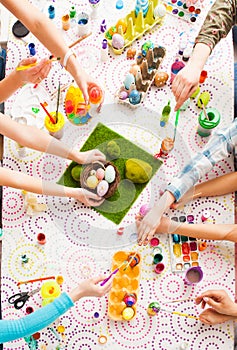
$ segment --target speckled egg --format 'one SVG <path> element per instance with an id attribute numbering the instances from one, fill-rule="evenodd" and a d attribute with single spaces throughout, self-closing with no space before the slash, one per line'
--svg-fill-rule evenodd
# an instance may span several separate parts
<path id="1" fill-rule="evenodd" d="M 102 197 L 108 192 L 109 186 L 108 182 L 104 180 L 103 180 L 100 182 L 99 183 L 97 187 L 97 192 L 98 196 Z"/>
<path id="2" fill-rule="evenodd" d="M 97 178 L 95 175 L 92 175 L 88 177 L 86 181 L 87 186 L 91 189 L 95 189 L 98 183 L 98 179 Z"/>
<path id="3" fill-rule="evenodd" d="M 90 171 L 90 175 L 96 175 L 96 171 L 94 169 Z"/>
<path id="4" fill-rule="evenodd" d="M 119 95 L 119 99 L 124 100 L 126 100 L 128 97 L 128 92 L 122 90 L 121 92 L 120 90 L 118 97 Z"/>
<path id="5" fill-rule="evenodd" d="M 155 18 L 160 17 L 164 17 L 164 16 L 166 13 L 166 9 L 164 5 L 162 4 L 160 4 L 156 6 L 154 10 L 154 16 Z"/>
<path id="6" fill-rule="evenodd" d="M 169 77 L 169 75 L 165 72 L 159 72 L 155 75 L 154 82 L 155 86 L 157 87 L 161 87 L 165 85 Z"/>
<path id="7" fill-rule="evenodd" d="M 108 183 L 112 183 L 115 179 L 116 175 L 114 167 L 112 165 L 108 165 L 110 166 L 106 167 L 105 172 L 105 179 Z"/>
<path id="8" fill-rule="evenodd" d="M 96 176 L 98 180 L 103 180 L 104 178 L 105 173 L 104 169 L 100 168 L 98 170 L 97 168 L 96 175 Z"/>
<path id="9" fill-rule="evenodd" d="M 133 74 L 129 73 L 130 74 L 127 74 L 124 81 L 124 85 L 127 90 L 128 90 L 133 83 L 135 83 L 135 78 Z"/>
<path id="10" fill-rule="evenodd" d="M 112 40 L 112 44 L 113 48 L 118 49 L 122 49 L 124 45 L 125 41 L 124 43 L 124 37 L 123 39 L 122 35 L 116 33 L 116 34 L 113 35 Z"/>

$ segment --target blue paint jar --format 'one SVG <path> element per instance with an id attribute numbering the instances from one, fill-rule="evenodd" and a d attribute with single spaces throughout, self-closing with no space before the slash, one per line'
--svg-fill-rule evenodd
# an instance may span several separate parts
<path id="1" fill-rule="evenodd" d="M 50 5 L 48 9 L 49 18 L 51 19 L 55 18 L 55 10 L 54 6 Z"/>
<path id="2" fill-rule="evenodd" d="M 28 46 L 30 53 L 31 56 L 34 56 L 36 54 L 35 45 L 34 43 L 30 43 Z"/>

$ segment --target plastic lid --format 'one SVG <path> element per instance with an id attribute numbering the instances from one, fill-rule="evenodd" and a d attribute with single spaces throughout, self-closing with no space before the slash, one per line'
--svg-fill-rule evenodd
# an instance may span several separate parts
<path id="1" fill-rule="evenodd" d="M 116 9 L 122 9 L 124 5 L 122 0 L 118 0 L 116 3 Z"/>
<path id="2" fill-rule="evenodd" d="M 18 38 L 22 38 L 29 34 L 29 31 L 18 19 L 14 24 L 12 28 L 12 33 Z"/>

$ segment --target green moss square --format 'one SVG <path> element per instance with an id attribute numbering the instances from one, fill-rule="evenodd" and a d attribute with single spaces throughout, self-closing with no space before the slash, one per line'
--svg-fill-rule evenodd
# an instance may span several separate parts
<path id="1" fill-rule="evenodd" d="M 153 155 L 145 151 L 141 148 L 101 123 L 98 123 L 84 144 L 80 151 L 87 151 L 96 148 L 105 154 L 106 154 L 107 160 L 111 161 L 119 170 L 121 179 L 119 186 L 113 196 L 106 200 L 103 204 L 93 209 L 116 224 L 120 223 L 138 197 L 149 182 L 143 184 L 133 183 L 130 181 L 125 179 L 125 162 L 130 158 L 136 158 L 144 161 L 150 164 L 152 168 L 152 178 L 162 164 L 162 161 L 154 158 Z M 71 162 L 58 182 L 60 184 L 69 187 L 80 187 L 80 183 L 74 180 L 71 175 L 71 170 L 78 163 Z M 106 153 L 106 149 L 107 143 L 113 139 L 120 146 L 121 153 L 118 159 L 110 159 Z"/>

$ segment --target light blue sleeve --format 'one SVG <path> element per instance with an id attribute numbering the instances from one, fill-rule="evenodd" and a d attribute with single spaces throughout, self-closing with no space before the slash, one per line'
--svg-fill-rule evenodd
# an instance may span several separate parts
<path id="1" fill-rule="evenodd" d="M 27 336 L 29 336 L 35 333 L 48 326 L 69 309 L 75 304 L 73 302 L 67 293 L 62 293 L 61 296 L 56 299 L 51 303 L 37 310 L 31 314 L 19 319 L 15 320 L 0 320 L 0 343 L 2 343 L 10 341 Z"/>
<path id="2" fill-rule="evenodd" d="M 172 193 L 177 201 L 203 177 L 210 171 L 211 171 L 215 164 L 226 158 L 236 150 L 237 142 L 237 120 L 234 120 L 228 128 L 218 130 L 215 134 L 212 135 L 209 141 L 202 151 L 192 158 L 189 163 L 187 163 L 180 173 L 177 175 L 167 187 L 166 190 Z"/>

